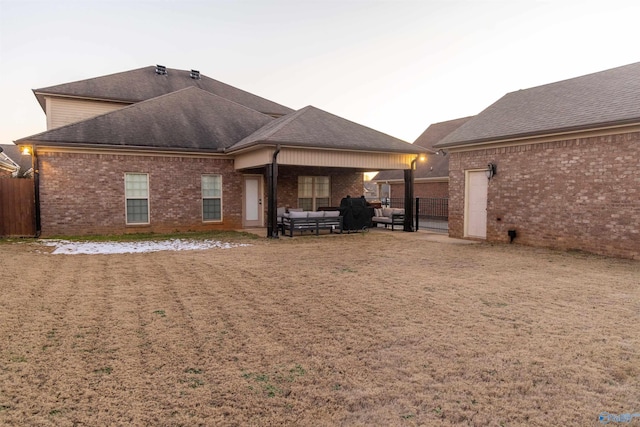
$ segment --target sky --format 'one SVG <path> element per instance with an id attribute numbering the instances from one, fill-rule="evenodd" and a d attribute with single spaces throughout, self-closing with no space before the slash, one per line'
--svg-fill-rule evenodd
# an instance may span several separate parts
<path id="1" fill-rule="evenodd" d="M 34 89 L 160 64 L 177 69 L 196 69 L 207 76 L 295 109 L 310 105 L 412 143 L 430 124 L 478 114 L 507 93 L 595 72 L 640 61 L 637 44 L 640 39 L 640 2 L 632 0 L 583 1 L 565 0 L 239 0 L 0 0 L 0 143 L 4 144 L 46 130 L 46 118 L 33 93 Z"/>

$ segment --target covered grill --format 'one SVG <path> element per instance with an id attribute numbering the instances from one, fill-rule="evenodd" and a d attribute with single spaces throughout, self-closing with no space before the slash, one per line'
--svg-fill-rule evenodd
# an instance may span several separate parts
<path id="1" fill-rule="evenodd" d="M 340 209 L 340 214 L 343 218 L 343 230 L 350 231 L 361 231 L 366 229 L 371 226 L 372 209 L 368 205 L 364 197 L 358 198 L 352 198 L 347 196 L 341 200 Z"/>

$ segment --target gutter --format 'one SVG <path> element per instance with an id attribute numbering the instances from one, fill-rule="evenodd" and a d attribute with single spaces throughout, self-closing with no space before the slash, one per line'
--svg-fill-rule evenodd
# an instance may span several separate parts
<path id="1" fill-rule="evenodd" d="M 434 148 L 443 149 L 460 149 L 472 146 L 485 146 L 491 144 L 505 144 L 519 142 L 524 142 L 529 143 L 537 139 L 556 139 L 567 135 L 584 132 L 595 132 L 610 133 L 611 130 L 623 128 L 633 125 L 640 126 L 640 118 L 629 119 L 629 120 L 613 122 L 607 122 L 586 126 L 583 125 L 570 127 L 507 135 L 501 135 L 493 136 L 471 140 L 464 140 L 452 142 L 438 143 L 434 145 Z"/>

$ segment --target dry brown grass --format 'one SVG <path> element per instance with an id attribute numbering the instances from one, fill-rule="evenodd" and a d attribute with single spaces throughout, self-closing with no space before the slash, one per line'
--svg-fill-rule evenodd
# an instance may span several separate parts
<path id="1" fill-rule="evenodd" d="M 177 426 L 216 425 L 381 425 L 572 426 L 598 425 L 598 413 L 640 412 L 640 262 L 506 245 L 457 245 L 427 241 L 424 234 L 380 231 L 361 234 L 255 241 L 253 246 L 233 249 L 124 255 L 50 255 L 45 248 L 29 243 L 0 245 L 0 424 L 13 426 L 132 425 Z"/>

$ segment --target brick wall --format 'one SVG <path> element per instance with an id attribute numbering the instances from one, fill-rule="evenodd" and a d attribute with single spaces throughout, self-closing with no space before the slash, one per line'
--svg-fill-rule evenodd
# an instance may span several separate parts
<path id="1" fill-rule="evenodd" d="M 279 166 L 278 175 L 278 206 L 298 207 L 298 175 L 311 176 L 330 176 L 331 188 L 331 206 L 340 206 L 341 199 L 347 195 L 354 197 L 358 197 L 363 194 L 364 188 L 364 173 L 349 169 L 314 167 Z"/>
<path id="2" fill-rule="evenodd" d="M 111 234 L 188 231 L 242 228 L 242 174 L 233 170 L 233 160 L 151 156 L 137 156 L 105 154 L 39 153 L 42 237 L 59 235 Z M 331 206 L 339 206 L 341 198 L 349 194 L 355 197 L 363 193 L 363 174 L 350 169 L 293 167 L 281 166 L 279 170 L 278 195 L 278 206 L 297 206 L 297 175 L 331 175 Z M 149 174 L 150 225 L 126 225 L 125 210 L 124 177 L 125 172 Z M 223 174 L 223 222 L 216 223 L 202 222 L 201 183 L 201 174 Z M 264 174 L 264 167 L 246 172 L 254 174 Z M 267 203 L 263 203 L 266 218 Z"/>
<path id="3" fill-rule="evenodd" d="M 447 198 L 449 194 L 448 186 L 448 182 L 414 182 L 414 196 L 421 198 Z M 404 183 L 392 183 L 390 186 L 390 197 L 395 198 L 404 198 Z"/>
<path id="4" fill-rule="evenodd" d="M 236 229 L 242 227 L 242 175 L 233 171 L 233 161 L 225 159 L 210 159 L 152 156 L 139 156 L 100 154 L 44 153 L 38 156 L 40 171 L 40 191 L 42 235 L 116 234 L 142 232 L 164 232 L 219 229 Z M 127 226 L 125 215 L 124 172 L 149 173 L 150 225 L 136 226 Z M 202 223 L 201 174 L 223 174 L 223 221 L 219 223 Z"/>
<path id="5" fill-rule="evenodd" d="M 487 229 L 487 241 L 508 242 L 507 229 L 517 229 L 516 242 L 528 245 L 565 249 L 575 249 L 600 254 L 631 258 L 640 258 L 640 132 L 614 135 L 563 140 L 534 144 L 474 151 L 450 153 L 449 212 L 449 234 L 453 237 L 464 237 L 465 170 L 485 168 L 490 161 L 497 165 L 497 175 L 488 183 Z"/>

